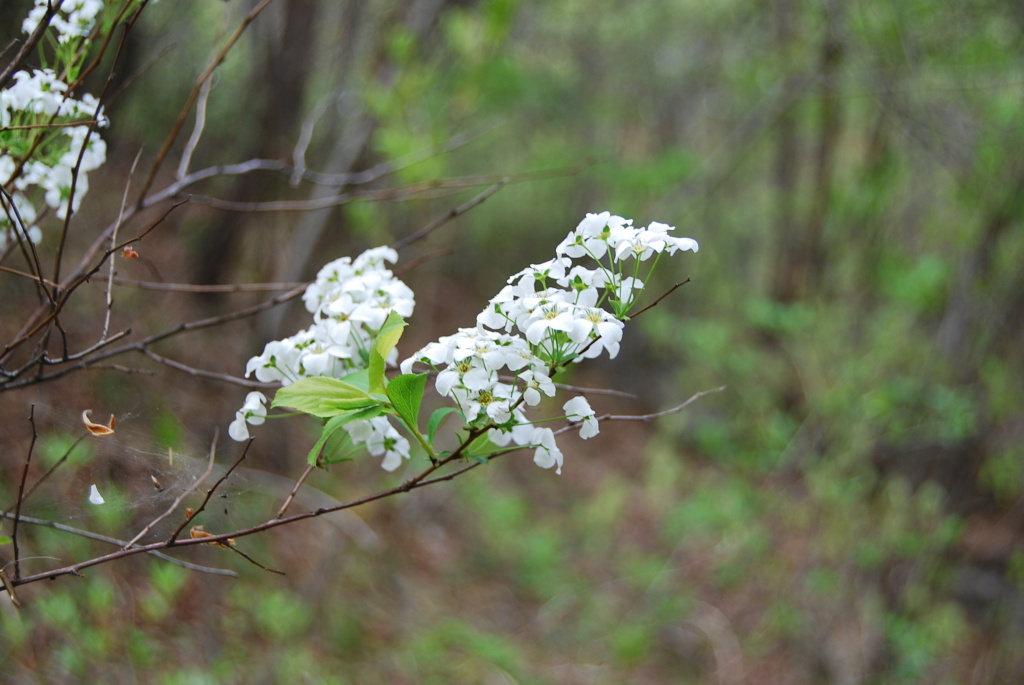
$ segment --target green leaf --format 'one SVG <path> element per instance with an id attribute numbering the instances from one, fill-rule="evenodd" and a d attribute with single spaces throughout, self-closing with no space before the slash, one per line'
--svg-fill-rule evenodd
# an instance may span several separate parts
<path id="1" fill-rule="evenodd" d="M 373 397 L 364 390 L 347 382 L 327 377 L 312 377 L 301 379 L 290 385 L 278 390 L 271 405 L 273 407 L 288 407 L 321 418 L 330 418 L 346 412 L 360 409 L 380 403 L 380 399 Z"/>
<path id="2" fill-rule="evenodd" d="M 387 388 L 387 395 L 396 411 L 409 427 L 418 431 L 418 416 L 428 374 L 404 374 L 396 377 L 389 382 Z"/>
<path id="3" fill-rule="evenodd" d="M 432 413 L 428 423 L 428 439 L 432 446 L 433 444 L 436 433 L 443 419 L 450 414 L 458 412 L 458 409 L 454 407 L 443 407 L 436 410 Z"/>
<path id="4" fill-rule="evenodd" d="M 8 544 L 12 542 L 12 538 L 4 536 L 0 536 L 0 545 L 3 545 Z"/>
<path id="5" fill-rule="evenodd" d="M 369 385 L 369 391 L 383 393 L 385 390 L 385 381 L 384 376 L 387 358 L 396 346 L 407 324 L 397 312 L 392 311 L 378 333 L 372 348 L 368 365 Z"/>
<path id="6" fill-rule="evenodd" d="M 331 436 L 347 424 L 354 421 L 376 418 L 384 413 L 384 408 L 379 405 L 363 408 L 363 409 L 336 416 L 326 423 L 320 437 L 310 451 L 306 461 L 311 465 L 316 465 L 320 452 Z"/>
<path id="7" fill-rule="evenodd" d="M 345 376 L 340 379 L 342 381 L 360 389 L 368 393 L 370 392 L 368 369 L 361 369 Z"/>
<path id="8" fill-rule="evenodd" d="M 490 440 L 487 431 L 474 439 L 468 446 L 464 452 L 466 458 L 477 461 L 486 461 L 486 457 L 500 450 L 501 449 Z"/>

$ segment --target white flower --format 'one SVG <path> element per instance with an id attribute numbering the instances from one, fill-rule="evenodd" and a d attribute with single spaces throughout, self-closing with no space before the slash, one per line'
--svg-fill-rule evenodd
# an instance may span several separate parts
<path id="1" fill-rule="evenodd" d="M 595 416 L 595 413 L 584 396 L 578 396 L 565 403 L 563 408 L 566 413 L 566 418 L 572 422 L 581 422 L 580 429 L 580 438 L 587 439 L 599 433 L 599 423 Z"/>
<path id="2" fill-rule="evenodd" d="M 88 499 L 89 502 L 94 505 L 101 505 L 105 503 L 105 501 L 101 494 L 100 494 L 96 485 L 92 484 L 90 488 Z"/>
<path id="3" fill-rule="evenodd" d="M 587 358 L 594 358 L 600 355 L 603 350 L 607 350 L 610 358 L 615 358 L 618 352 L 624 323 L 604 310 L 599 308 L 590 307 L 578 309 L 569 333 L 570 339 L 582 346 L 588 345 L 578 359 Z"/>
<path id="4" fill-rule="evenodd" d="M 532 289 L 531 283 L 544 283 L 548 279 L 556 281 L 565 277 L 566 271 L 571 264 L 571 260 L 563 255 L 542 263 L 532 265 L 509 277 L 508 284 L 517 283 L 521 286 Z"/>
<path id="5" fill-rule="evenodd" d="M 249 438 L 248 425 L 263 425 L 267 413 L 264 405 L 267 400 L 263 393 L 256 391 L 248 394 L 243 405 L 236 413 L 236 417 L 229 427 L 229 436 L 236 441 L 243 441 Z"/>
<path id="6" fill-rule="evenodd" d="M 75 37 L 88 36 L 96 17 L 103 7 L 102 0 L 65 0 L 54 3 L 59 5 L 59 13 L 52 18 L 49 27 L 57 32 L 58 42 L 65 43 Z M 25 33 L 33 33 L 46 12 L 48 0 L 35 0 L 35 6 L 23 22 L 21 30 Z"/>
<path id="7" fill-rule="evenodd" d="M 471 422 L 483 414 L 487 416 L 493 424 L 503 424 L 511 418 L 511 398 L 514 388 L 506 383 L 494 383 L 469 395 L 462 404 L 464 408 L 466 419 Z"/>
<path id="8" fill-rule="evenodd" d="M 262 382 L 280 382 L 284 385 L 288 385 L 299 378 L 299 359 L 301 352 L 299 344 L 308 342 L 308 333 L 301 330 L 298 334 L 280 341 L 273 341 L 267 344 L 262 354 L 249 360 L 246 367 L 246 377 L 255 372 L 256 378 Z"/>
<path id="9" fill-rule="evenodd" d="M 371 455 L 376 456 L 385 455 L 381 467 L 388 471 L 395 471 L 404 459 L 410 458 L 409 450 L 410 446 L 408 440 L 401 435 L 390 423 L 387 417 L 382 416 L 367 420 L 354 421 L 344 426 L 354 444 L 364 444 Z"/>
<path id="10" fill-rule="evenodd" d="M 553 302 L 539 306 L 531 312 L 531 316 L 525 331 L 526 338 L 532 345 L 539 345 L 543 339 L 549 335 L 549 331 L 559 331 L 568 333 L 573 327 L 573 317 L 570 308 L 562 303 Z"/>
<path id="11" fill-rule="evenodd" d="M 519 380 L 526 384 L 523 393 L 524 402 L 529 406 L 536 406 L 541 400 L 541 394 L 553 397 L 556 390 L 554 383 L 547 374 L 545 369 L 535 367 L 519 373 Z"/>
<path id="12" fill-rule="evenodd" d="M 563 462 L 563 454 L 557 446 L 553 432 L 550 428 L 544 428 L 534 427 L 529 444 L 536 444 L 537 448 L 534 455 L 534 462 L 539 466 L 546 469 L 556 466 L 556 473 L 560 475 Z"/>

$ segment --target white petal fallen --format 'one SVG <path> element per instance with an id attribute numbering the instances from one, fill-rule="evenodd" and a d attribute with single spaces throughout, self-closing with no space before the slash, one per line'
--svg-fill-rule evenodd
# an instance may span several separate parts
<path id="1" fill-rule="evenodd" d="M 101 505 L 105 503 L 105 501 L 101 494 L 100 494 L 96 485 L 92 484 L 90 487 L 89 498 L 89 502 L 94 505 Z"/>

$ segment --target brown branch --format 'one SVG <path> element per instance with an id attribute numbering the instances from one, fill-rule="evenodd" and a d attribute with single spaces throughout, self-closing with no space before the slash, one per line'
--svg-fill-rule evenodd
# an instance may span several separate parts
<path id="1" fill-rule="evenodd" d="M 23 523 L 42 526 L 94 540 L 107 543 L 122 548 L 128 546 L 126 542 L 119 539 L 73 527 L 53 521 L 27 516 L 21 516 L 19 520 Z M 225 569 L 221 569 L 199 565 L 179 559 L 155 550 L 146 552 L 153 556 L 188 569 L 204 573 L 234 577 L 239 577 L 236 572 Z M 16 515 L 4 512 L 0 516 L 13 519 Z"/>
<path id="2" fill-rule="evenodd" d="M 439 469 L 461 458 L 467 448 L 486 429 L 475 429 L 470 431 L 455 450 L 451 454 L 426 468 L 423 472 L 399 485 L 358 499 L 281 518 L 275 518 L 254 526 L 232 532 L 187 539 L 174 539 L 126 549 L 60 568 L 13 580 L 12 586 L 30 583 L 66 575 L 80 575 L 81 570 L 129 556 L 161 549 L 181 547 L 198 544 L 222 543 L 231 547 L 230 540 L 263 532 L 278 527 L 356 507 L 438 483 L 449 481 L 479 466 L 481 462 L 474 462 L 448 473 L 432 477 Z M 598 421 L 619 420 L 649 421 L 683 410 L 697 400 L 709 394 L 723 391 L 725 386 L 697 393 L 683 403 L 667 410 L 645 415 L 608 415 L 600 417 Z M 528 448 L 526 445 L 503 452 L 497 456 Z M 574 429 L 573 425 L 559 429 L 558 434 Z"/>
<path id="3" fill-rule="evenodd" d="M 255 534 L 281 526 L 363 505 L 368 503 L 411 491 L 428 485 L 449 480 L 454 476 L 449 475 L 427 480 L 429 476 L 447 464 L 459 459 L 467 446 L 485 431 L 472 429 L 467 435 L 462 444 L 449 456 L 426 468 L 423 472 L 395 487 L 351 501 L 277 519 L 272 519 L 261 524 L 233 532 L 192 538 L 152 543 L 121 550 L 75 564 L 11 581 L 14 586 L 67 575 L 80 575 L 81 570 L 133 555 L 161 549 L 182 547 L 199 544 L 222 543 L 230 545 L 227 540 Z M 471 469 L 465 468 L 463 472 Z"/>

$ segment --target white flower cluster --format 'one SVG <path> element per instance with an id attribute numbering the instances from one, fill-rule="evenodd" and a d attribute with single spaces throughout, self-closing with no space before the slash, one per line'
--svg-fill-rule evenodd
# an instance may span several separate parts
<path id="1" fill-rule="evenodd" d="M 288 338 L 267 344 L 262 354 L 248 360 L 245 377 L 253 374 L 262 382 L 276 382 L 286 386 L 303 377 L 325 376 L 339 378 L 367 367 L 373 340 L 392 310 L 403 317 L 411 316 L 415 303 L 413 291 L 386 267 L 386 262 L 397 262 L 397 253 L 387 246 L 368 250 L 354 259 L 344 257 L 325 265 L 303 295 L 307 311 L 313 314 L 313 325 Z M 408 458 L 409 445 L 384 418 L 353 422 L 344 426 L 355 444 L 365 444 L 372 454 L 385 454 L 384 468 L 396 469 L 401 457 Z M 250 393 L 228 431 L 235 441 L 249 438 L 247 424 L 258 425 L 264 421 L 266 398 L 260 393 Z M 397 351 L 393 351 L 388 363 L 397 362 Z"/>
<path id="2" fill-rule="evenodd" d="M 0 208 L 0 251 L 5 248 L 10 239 L 16 210 L 28 232 L 28 238 L 34 243 L 41 241 L 41 232 L 35 224 L 38 212 L 29 196 L 35 187 L 47 206 L 55 210 L 60 219 L 66 218 L 68 210 L 76 211 L 88 189 L 88 174 L 106 161 L 106 144 L 88 125 L 55 127 L 51 124 L 95 120 L 106 126 L 98 100 L 89 93 L 77 99 L 69 95 L 69 87 L 51 68 L 15 72 L 11 85 L 0 92 L 0 127 L 22 127 L 0 142 L 0 181 L 9 191 L 16 207 L 10 208 L 5 201 Z M 73 36 L 86 36 L 103 4 L 98 0 L 65 0 L 51 23 L 61 44 Z M 38 0 L 21 28 L 26 32 L 33 31 L 46 10 L 47 0 Z M 70 192 L 76 168 L 78 173 L 73 199 Z"/>
<path id="3" fill-rule="evenodd" d="M 510 444 L 537 446 L 533 461 L 545 468 L 556 466 L 560 474 L 563 458 L 550 428 L 536 426 L 525 417 L 522 407 L 537 405 L 542 395 L 555 395 L 551 372 L 564 363 L 599 356 L 605 349 L 612 358 L 618 354 L 625 314 L 644 287 L 638 276 L 639 264 L 656 254 L 699 249 L 695 240 L 668 235 L 672 227 L 655 222 L 646 228 L 634 228 L 631 221 L 607 213 L 589 214 L 557 247 L 555 259 L 517 272 L 477 318 L 477 325 L 429 344 L 400 365 L 404 374 L 418 361 L 438 371 L 434 386 L 440 395 L 453 399 L 471 426 L 490 427 L 488 436 L 498 447 Z M 575 397 L 563 405 L 568 420 L 580 423 L 580 436 L 587 439 L 598 433 L 599 425 L 585 397 Z M 573 262 L 581 257 L 598 263 L 594 269 Z M 516 377 L 509 383 L 498 375 L 506 368 Z M 616 313 L 609 312 L 600 305 L 609 303 Z M 634 260 L 631 269 L 625 269 L 628 260 Z"/>
<path id="4" fill-rule="evenodd" d="M 58 41 L 63 44 L 68 42 L 77 37 L 84 37 L 88 35 L 94 24 L 97 16 L 103 9 L 103 0 L 66 0 L 55 2 L 51 0 L 35 0 L 35 5 L 22 25 L 22 31 L 27 34 L 31 34 L 36 29 L 46 12 L 48 4 L 59 4 L 58 11 L 48 26 L 56 31 Z"/>
<path id="5" fill-rule="evenodd" d="M 455 335 L 442 337 L 439 341 L 429 344 L 401 364 L 402 373 L 410 373 L 415 362 L 423 362 L 438 371 L 434 386 L 440 395 L 453 399 L 460 408 L 467 422 L 478 427 L 492 426 L 488 436 L 497 446 L 504 446 L 513 441 L 518 445 L 536 445 L 535 462 L 546 468 L 557 465 L 560 474 L 563 456 L 555 443 L 552 429 L 535 426 L 525 417 L 522 406 L 536 406 L 544 396 L 553 397 L 555 390 L 548 363 L 536 356 L 527 342 L 522 337 L 489 331 L 480 326 L 476 328 L 460 329 Z M 506 368 L 516 376 L 511 382 L 502 379 L 499 373 Z M 596 421 L 582 433 L 585 438 L 597 433 Z M 586 404 L 586 400 L 581 397 L 570 401 L 579 406 L 578 400 Z"/>

